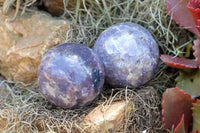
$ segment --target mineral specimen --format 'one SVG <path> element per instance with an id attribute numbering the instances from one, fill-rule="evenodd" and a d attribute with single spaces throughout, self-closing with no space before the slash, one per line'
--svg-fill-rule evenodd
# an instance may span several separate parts
<path id="1" fill-rule="evenodd" d="M 53 48 L 44 56 L 40 64 L 38 71 L 38 77 L 39 87 L 43 95 L 51 102 L 60 107 L 65 108 L 74 108 L 83 106 L 88 104 L 96 98 L 101 91 L 104 83 L 104 68 L 102 63 L 97 55 L 93 51 L 93 50 L 83 45 L 74 43 L 64 43 Z"/>
<path id="2" fill-rule="evenodd" d="M 131 23 L 121 23 L 112 26 L 106 30 L 100 35 L 96 41 L 94 46 L 94 50 L 100 57 L 105 67 L 106 78 L 106 82 L 111 85 L 115 87 L 122 87 L 129 86 L 134 87 L 142 85 L 151 79 L 157 67 L 159 55 L 159 49 L 157 44 L 153 37 L 148 30 L 141 26 L 137 24 Z"/>

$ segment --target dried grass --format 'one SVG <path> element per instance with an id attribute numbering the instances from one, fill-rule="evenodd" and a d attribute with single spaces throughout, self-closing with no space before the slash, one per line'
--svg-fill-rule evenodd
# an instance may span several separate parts
<path id="1" fill-rule="evenodd" d="M 0 130 L 2 132 L 10 133 L 15 132 L 35 132 L 33 133 L 50 131 L 61 132 L 74 132 L 78 130 L 84 132 L 79 124 L 88 113 L 97 106 L 100 105 L 110 104 L 114 101 L 122 100 L 134 103 L 134 108 L 126 117 L 126 119 L 123 124 L 123 130 L 120 132 L 131 132 L 140 133 L 145 130 L 148 133 L 165 132 L 162 128 L 160 111 L 161 95 L 166 88 L 175 86 L 174 79 L 178 73 L 172 69 L 168 68 L 161 62 L 160 62 L 156 73 L 152 80 L 146 84 L 144 86 L 132 89 L 122 88 L 118 89 L 114 89 L 106 85 L 100 96 L 90 105 L 79 109 L 71 110 L 65 110 L 57 107 L 51 104 L 39 93 L 37 83 L 34 83 L 30 85 L 25 85 L 21 83 L 14 83 L 14 82 L 1 79 L 0 82 L 0 94 L 2 94 L 0 98 L 0 119 L 1 123 L 6 122 L 8 126 L 3 126 Z M 163 0 L 86 0 L 77 0 L 78 2 L 74 10 L 67 10 L 66 8 L 64 15 L 60 18 L 68 18 L 71 22 L 71 31 L 64 37 L 66 42 L 78 42 L 88 46 L 93 47 L 95 41 L 99 34 L 108 27 L 116 23 L 125 22 L 132 22 L 140 24 L 149 30 L 155 38 L 160 48 L 160 53 L 175 55 L 184 54 L 185 49 L 185 45 L 191 42 L 193 36 L 185 30 L 177 26 L 167 14 Z"/>
<path id="2" fill-rule="evenodd" d="M 21 88 L 17 86 L 10 88 L 9 82 L 4 82 L 5 88 L 2 87 L 1 91 L 10 90 L 7 92 L 7 96 L 3 95 L 1 101 L 2 108 L 0 112 L 0 121 L 5 123 L 9 126 L 0 126 L 0 131 L 5 132 L 35 132 L 33 133 L 52 131 L 60 133 L 61 132 L 74 132 L 80 131 L 84 132 L 84 130 L 80 127 L 80 123 L 87 114 L 93 109 L 99 105 L 105 106 L 117 101 L 126 101 L 133 104 L 131 106 L 132 108 L 130 112 L 126 112 L 126 118 L 122 125 L 123 127 L 120 132 L 130 132 L 139 133 L 145 130 L 149 133 L 164 132 L 163 128 L 162 130 L 160 111 L 159 104 L 160 106 L 160 99 L 158 95 L 156 90 L 152 87 L 143 87 L 139 90 L 135 90 L 122 88 L 112 89 L 108 87 L 102 93 L 93 103 L 88 106 L 79 109 L 71 110 L 65 110 L 57 107 L 46 101 L 44 97 L 36 90 L 39 87 L 33 88 L 31 85 L 31 88 Z"/>

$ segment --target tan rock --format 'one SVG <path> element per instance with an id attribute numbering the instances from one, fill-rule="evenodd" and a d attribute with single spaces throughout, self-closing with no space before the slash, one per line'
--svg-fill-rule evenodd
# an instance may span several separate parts
<path id="1" fill-rule="evenodd" d="M 64 12 L 64 7 L 63 0 L 42 0 L 44 4 L 45 8 L 46 6 L 47 11 L 51 13 L 52 15 L 59 16 L 63 14 Z M 65 0 L 66 2 L 66 8 L 70 9 L 74 8 L 75 10 L 76 6 L 77 0 Z"/>
<path id="2" fill-rule="evenodd" d="M 66 33 L 69 29 L 69 23 L 65 20 L 60 20 L 53 18 L 48 14 L 36 11 L 35 12 L 27 13 L 20 17 L 17 17 L 15 21 L 12 22 L 7 20 L 7 17 L 3 15 L 0 10 L 0 41 L 1 39 L 0 46 L 0 73 L 8 79 L 16 81 L 20 81 L 26 83 L 30 83 L 36 79 L 38 66 L 42 57 L 50 48 L 63 42 L 65 38 Z M 11 11 L 8 15 L 11 19 L 15 11 Z"/>
<path id="3" fill-rule="evenodd" d="M 110 105 L 103 106 L 99 106 L 97 107 L 86 116 L 83 121 L 81 125 L 81 126 L 83 129 L 85 131 L 89 133 L 97 133 L 95 132 L 107 133 L 108 131 L 113 132 L 113 131 L 115 132 L 119 131 L 122 127 L 125 116 L 126 111 L 128 111 L 130 110 L 130 106 L 127 106 L 126 102 L 122 101 L 114 103 L 113 103 Z"/>

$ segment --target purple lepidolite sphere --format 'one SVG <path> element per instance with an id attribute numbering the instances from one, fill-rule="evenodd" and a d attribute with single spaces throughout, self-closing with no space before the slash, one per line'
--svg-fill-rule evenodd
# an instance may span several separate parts
<path id="1" fill-rule="evenodd" d="M 54 104 L 63 108 L 75 108 L 80 107 L 86 105 L 95 99 L 101 91 L 104 83 L 104 69 L 103 64 L 96 53 L 91 49 L 83 45 L 74 43 L 65 43 L 54 47 L 46 53 L 44 57 L 43 57 L 39 66 L 38 73 L 38 79 L 39 87 L 41 92 L 48 100 Z"/>
<path id="2" fill-rule="evenodd" d="M 158 62 L 159 54 L 159 49 L 157 44 L 153 37 L 148 30 L 141 26 L 137 24 L 131 23 L 121 23 L 112 26 L 106 30 L 100 35 L 96 41 L 94 46 L 94 50 L 100 57 L 103 62 L 105 68 L 106 80 L 107 83 L 115 87 L 126 87 L 124 86 L 136 87 L 142 85 L 150 80 L 156 70 Z"/>

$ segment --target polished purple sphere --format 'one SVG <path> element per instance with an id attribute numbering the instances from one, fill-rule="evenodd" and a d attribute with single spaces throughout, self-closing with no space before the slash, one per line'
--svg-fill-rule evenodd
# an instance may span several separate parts
<path id="1" fill-rule="evenodd" d="M 100 60 L 96 53 L 93 52 L 93 50 L 83 45 L 74 43 L 64 43 L 66 44 L 61 44 L 54 47 L 45 54 L 40 63 L 38 71 L 38 81 L 40 90 L 47 100 L 54 104 L 63 108 L 75 108 L 83 106 L 88 104 L 96 98 L 101 91 L 104 83 L 104 69 L 103 64 Z"/>
<path id="2" fill-rule="evenodd" d="M 103 62 L 105 68 L 106 80 L 107 83 L 115 87 L 126 87 L 124 86 L 136 87 L 142 85 L 151 79 L 157 67 L 159 55 L 159 49 L 157 44 L 153 37 L 148 30 L 141 26 L 137 24 L 131 23 L 121 23 L 112 26 L 106 30 L 100 35 L 96 41 L 94 46 L 94 50 L 100 57 Z"/>

